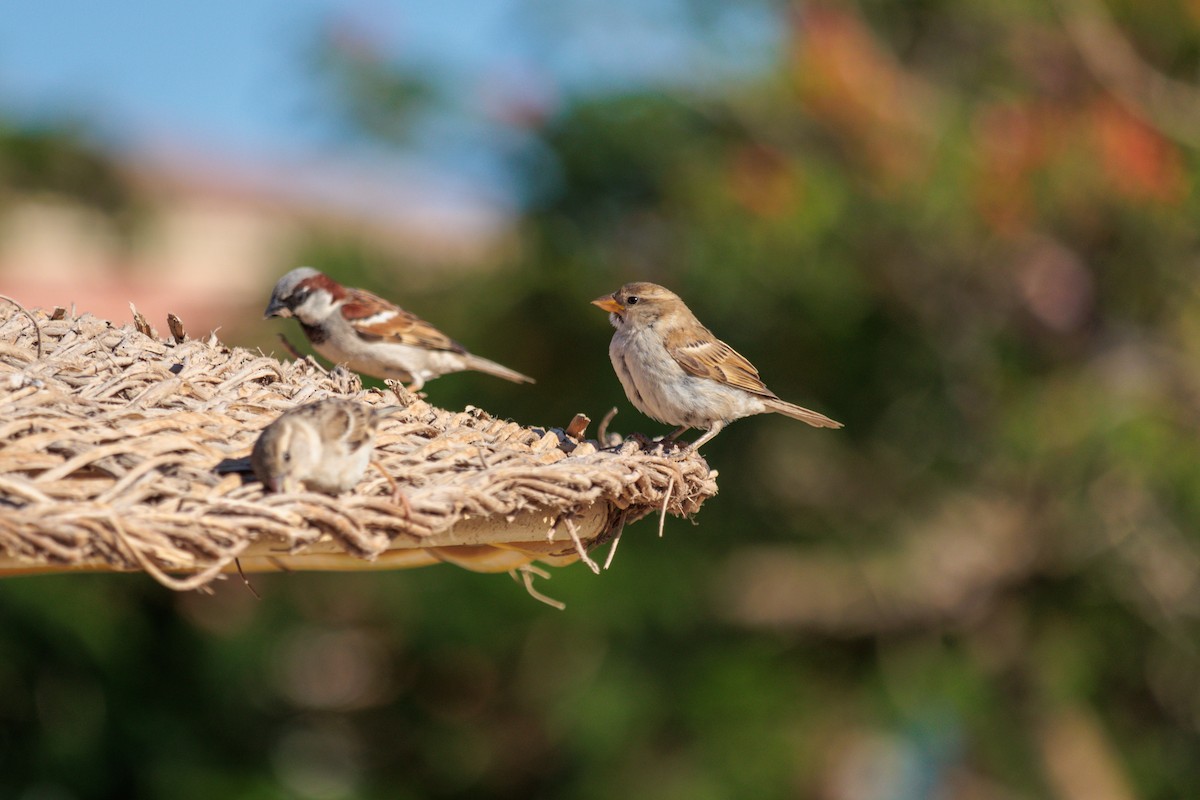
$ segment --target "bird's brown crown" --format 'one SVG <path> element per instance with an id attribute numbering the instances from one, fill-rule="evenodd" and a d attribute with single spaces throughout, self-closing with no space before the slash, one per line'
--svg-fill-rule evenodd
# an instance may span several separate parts
<path id="1" fill-rule="evenodd" d="M 641 303 L 655 304 L 670 300 L 678 301 L 679 297 L 665 287 L 649 282 L 632 282 L 626 284 L 616 291 L 613 296 L 616 301 L 627 308 Z"/>
<path id="2" fill-rule="evenodd" d="M 296 289 L 302 288 L 309 291 L 320 289 L 328 292 L 334 301 L 341 299 L 346 296 L 347 292 L 346 288 L 328 276 L 319 272 L 297 283 Z"/>

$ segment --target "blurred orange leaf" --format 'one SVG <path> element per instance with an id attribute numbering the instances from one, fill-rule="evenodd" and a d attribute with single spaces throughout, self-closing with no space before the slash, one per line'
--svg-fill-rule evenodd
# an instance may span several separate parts
<path id="1" fill-rule="evenodd" d="M 1188 189 L 1181 158 L 1176 146 L 1154 128 L 1144 122 L 1110 99 L 1104 98 L 1095 103 L 1091 111 L 1091 121 L 1095 142 L 1106 176 L 1116 190 L 1130 199 L 1172 203 L 1180 202 Z"/>

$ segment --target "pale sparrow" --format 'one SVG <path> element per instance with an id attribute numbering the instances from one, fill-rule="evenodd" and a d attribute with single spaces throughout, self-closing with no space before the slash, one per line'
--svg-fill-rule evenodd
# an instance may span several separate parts
<path id="1" fill-rule="evenodd" d="M 373 408 L 361 403 L 341 398 L 328 398 L 299 406 L 284 413 L 262 430 L 252 449 L 251 464 L 254 472 L 268 490 L 275 492 L 296 492 L 300 486 L 329 494 L 338 494 L 354 488 L 362 478 L 372 456 L 377 427 L 383 416 L 403 408 L 399 405 Z"/>
<path id="2" fill-rule="evenodd" d="M 264 317 L 296 317 L 314 349 L 328 360 L 364 375 L 407 382 L 409 391 L 418 392 L 426 381 L 451 372 L 474 370 L 519 383 L 534 383 L 533 379 L 492 361 L 471 354 L 461 345 L 415 315 L 365 290 L 345 287 L 315 269 L 302 266 L 284 275 L 275 286 Z"/>
<path id="3" fill-rule="evenodd" d="M 718 434 L 726 424 L 746 416 L 770 412 L 780 413 L 818 427 L 839 428 L 843 425 L 819 413 L 781 400 L 763 384 L 754 365 L 705 328 L 676 294 L 654 283 L 636 282 L 591 302 L 607 312 L 616 331 L 609 347 L 611 361 L 629 400 L 643 413 L 659 422 L 679 426 L 670 436 L 672 440 L 691 427 L 707 430 L 690 448 L 697 449 Z"/>

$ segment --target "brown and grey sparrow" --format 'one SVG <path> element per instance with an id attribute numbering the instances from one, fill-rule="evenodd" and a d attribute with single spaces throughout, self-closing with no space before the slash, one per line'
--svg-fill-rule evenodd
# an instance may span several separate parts
<path id="1" fill-rule="evenodd" d="M 415 315 L 365 290 L 345 287 L 315 269 L 302 266 L 284 275 L 275 286 L 264 317 L 296 317 L 314 349 L 326 359 L 368 376 L 407 382 L 409 391 L 418 392 L 426 381 L 451 372 L 474 370 L 519 383 L 534 383 L 533 379 L 492 361 L 471 354 L 463 346 Z"/>
<path id="2" fill-rule="evenodd" d="M 659 422 L 679 426 L 670 436 L 672 440 L 691 427 L 707 430 L 690 448 L 696 449 L 713 438 L 730 422 L 751 415 L 774 411 L 818 427 L 839 428 L 843 425 L 819 413 L 781 400 L 763 384 L 754 365 L 704 327 L 679 297 L 660 285 L 637 281 L 591 302 L 607 312 L 616 331 L 609 347 L 610 359 L 629 400 L 643 413 Z"/>
<path id="3" fill-rule="evenodd" d="M 329 494 L 339 494 L 355 487 L 362 478 L 372 456 L 377 426 L 383 417 L 403 408 L 399 405 L 373 408 L 361 403 L 341 398 L 329 398 L 296 407 L 284 413 L 262 430 L 252 449 L 251 464 L 254 472 L 269 491 L 276 492 L 293 492 L 301 487 Z"/>

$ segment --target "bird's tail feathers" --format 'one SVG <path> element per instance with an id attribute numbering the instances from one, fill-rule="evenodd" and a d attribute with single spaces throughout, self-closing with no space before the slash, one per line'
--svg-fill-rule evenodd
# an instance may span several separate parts
<path id="1" fill-rule="evenodd" d="M 535 383 L 534 379 L 530 377 L 492 361 L 475 355 L 468 355 L 467 360 L 468 368 L 517 383 Z"/>
<path id="2" fill-rule="evenodd" d="M 793 404 L 777 398 L 764 399 L 765 406 L 770 410 L 804 422 L 817 428 L 842 428 L 843 424 L 815 411 Z"/>

